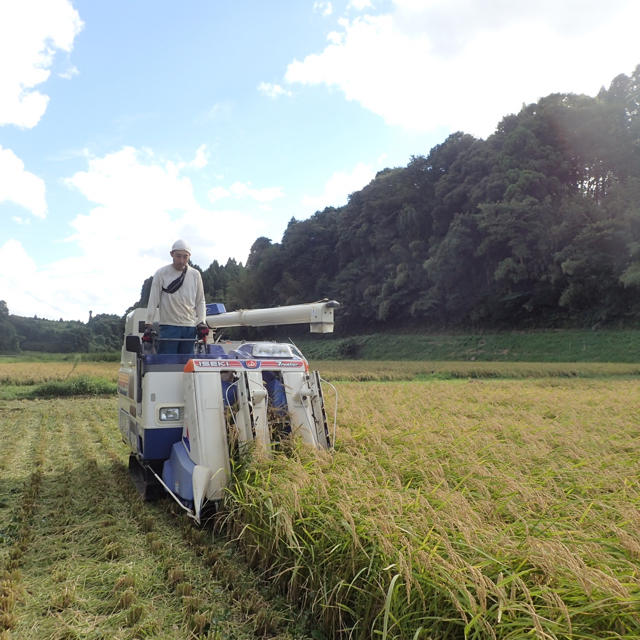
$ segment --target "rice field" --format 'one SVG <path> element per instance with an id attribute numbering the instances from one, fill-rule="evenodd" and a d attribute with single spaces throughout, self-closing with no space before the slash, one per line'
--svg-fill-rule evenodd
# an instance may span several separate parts
<path id="1" fill-rule="evenodd" d="M 225 513 L 213 524 L 198 530 L 166 502 L 142 503 L 128 481 L 125 446 L 119 442 L 115 397 L 0 401 L 0 639 L 116 638 L 258 638 L 573 639 L 640 638 L 640 395 L 636 379 L 637 365 L 542 365 L 482 363 L 415 363 L 410 375 L 398 364 L 328 363 L 320 369 L 338 391 L 337 443 L 333 454 L 319 454 L 297 446 L 269 461 L 243 461 L 227 497 Z M 53 371 L 8 369 L 1 364 L 0 378 L 14 374 L 26 385 Z M 115 363 L 97 363 L 105 380 L 118 371 Z M 56 380 L 67 379 L 73 363 L 64 363 Z M 326 389 L 328 414 L 333 406 L 332 390 Z"/>
<path id="2" fill-rule="evenodd" d="M 552 377 L 602 377 L 640 375 L 640 364 L 620 363 L 538 363 L 516 362 L 474 362 L 402 361 L 333 360 L 310 362 L 311 367 L 320 370 L 323 377 L 328 380 L 377 381 L 390 381 L 437 378 L 529 378 Z M 71 362 L 67 361 L 27 362 L 4 362 L 0 360 L 0 385 L 31 385 L 69 380 L 78 377 L 98 378 L 116 383 L 119 362 Z"/>
<path id="3" fill-rule="evenodd" d="M 250 466 L 232 490 L 230 519 L 251 560 L 271 575 L 292 598 L 304 601 L 332 632 L 354 638 L 640 638 L 640 412 L 640 396 L 636 379 L 572 380 L 545 378 L 522 380 L 475 380 L 338 384 L 340 404 L 338 439 L 334 455 L 319 457 L 301 449 L 293 457 Z"/>
<path id="4" fill-rule="evenodd" d="M 117 378 L 119 363 L 111 362 L 59 362 L 55 361 L 39 362 L 0 362 L 0 385 L 34 385 L 47 382 L 68 380 L 74 377 L 85 376 L 104 379 L 115 382 Z"/>
<path id="5" fill-rule="evenodd" d="M 422 361 L 400 361 L 332 360 L 331 361 L 310 362 L 312 368 L 317 368 L 326 380 L 375 381 L 390 381 L 419 379 L 494 378 L 534 378 L 553 377 L 566 378 L 579 377 L 583 378 L 640 375 L 640 365 L 627 363 L 564 363 L 546 362 L 542 363 L 516 362 Z"/>

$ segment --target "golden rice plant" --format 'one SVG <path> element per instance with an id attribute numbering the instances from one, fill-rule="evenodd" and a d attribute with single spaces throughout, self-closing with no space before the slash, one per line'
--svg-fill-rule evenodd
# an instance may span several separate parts
<path id="1" fill-rule="evenodd" d="M 639 375 L 640 365 L 625 363 L 552 363 L 461 361 L 463 362 L 417 361 L 391 361 L 333 360 L 311 362 L 311 367 L 320 370 L 323 377 L 328 380 L 365 381 L 395 381 L 419 379 L 497 378 L 582 377 L 601 377 Z"/>
<path id="2" fill-rule="evenodd" d="M 0 384 L 23 385 L 32 385 L 47 382 L 68 380 L 72 377 L 85 376 L 96 378 L 102 378 L 113 382 L 117 381 L 119 363 L 111 362 L 65 362 L 46 361 L 42 362 L 0 362 Z"/>
<path id="3" fill-rule="evenodd" d="M 497 638 L 591 639 L 640 637 L 640 477 L 637 472 L 640 395 L 636 380 L 458 380 L 386 384 L 338 383 L 341 404 L 336 452 L 327 456 L 296 446 L 290 456 L 276 455 L 272 462 L 256 461 L 244 467 L 230 491 L 227 520 L 246 552 L 291 598 L 310 607 L 333 635 L 357 638 Z"/>
<path id="4" fill-rule="evenodd" d="M 412 380 L 418 378 L 518 378 L 543 377 L 598 377 L 636 375 L 640 374 L 640 365 L 625 363 L 547 363 L 499 362 L 383 361 L 337 360 L 333 361 L 311 361 L 311 367 L 318 369 L 327 380 L 382 381 Z M 113 382 L 117 381 L 119 362 L 52 362 L 0 362 L 0 384 L 31 385 L 55 381 L 61 381 L 80 376 L 105 379 Z"/>

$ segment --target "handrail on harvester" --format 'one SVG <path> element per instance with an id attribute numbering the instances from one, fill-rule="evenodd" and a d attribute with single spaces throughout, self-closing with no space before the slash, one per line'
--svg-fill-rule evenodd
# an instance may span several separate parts
<path id="1" fill-rule="evenodd" d="M 206 320 L 209 327 L 214 329 L 237 326 L 249 326 L 253 327 L 309 323 L 311 333 L 333 333 L 334 319 L 333 314 L 335 308 L 339 307 L 340 303 L 334 300 L 323 300 L 319 302 L 262 309 L 244 309 L 206 316 Z"/>

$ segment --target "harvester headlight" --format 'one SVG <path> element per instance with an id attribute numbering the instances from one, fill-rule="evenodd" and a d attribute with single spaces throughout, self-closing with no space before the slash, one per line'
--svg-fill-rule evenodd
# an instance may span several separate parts
<path id="1" fill-rule="evenodd" d="M 159 409 L 159 420 L 162 422 L 174 422 L 181 421 L 183 417 L 183 407 L 163 407 Z"/>

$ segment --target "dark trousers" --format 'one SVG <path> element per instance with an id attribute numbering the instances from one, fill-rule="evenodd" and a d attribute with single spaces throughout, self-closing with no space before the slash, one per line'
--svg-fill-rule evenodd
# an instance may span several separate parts
<path id="1" fill-rule="evenodd" d="M 159 325 L 159 339 L 158 353 L 163 354 L 190 354 L 194 353 L 194 344 L 196 337 L 196 328 L 184 326 L 166 325 Z"/>

